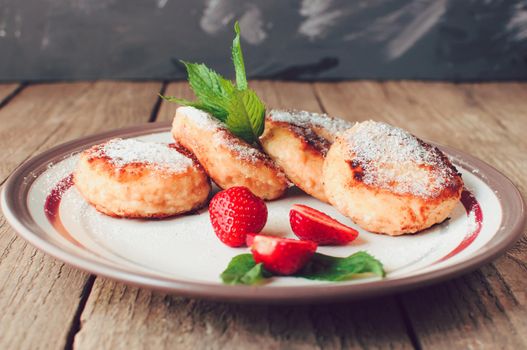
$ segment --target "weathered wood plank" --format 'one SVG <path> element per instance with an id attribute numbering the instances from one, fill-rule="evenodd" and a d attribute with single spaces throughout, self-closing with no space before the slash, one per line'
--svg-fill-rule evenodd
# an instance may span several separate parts
<path id="1" fill-rule="evenodd" d="M 524 89 L 513 84 L 463 84 L 400 82 L 377 83 L 373 82 L 355 82 L 357 83 L 315 84 L 322 103 L 331 114 L 348 116 L 352 120 L 376 119 L 385 121 L 408 129 L 420 136 L 456 147 L 477 156 L 498 168 L 513 180 L 526 196 L 527 183 L 525 176 L 527 169 L 527 155 L 523 136 L 527 127 L 524 111 L 527 111 L 527 101 L 520 92 Z M 526 293 L 527 287 L 527 253 L 525 241 L 519 243 L 524 249 L 514 248 L 505 256 L 469 275 L 440 285 L 404 294 L 401 299 L 421 344 L 425 346 L 460 348 L 524 348 L 527 343 L 526 333 L 527 329 Z"/>
<path id="2" fill-rule="evenodd" d="M 321 106 L 313 90 L 313 86 L 311 84 L 291 82 L 261 81 L 255 81 L 250 85 L 254 89 L 267 105 L 268 109 L 274 108 L 291 109 L 302 109 L 317 112 L 323 112 L 323 106 Z"/>
<path id="3" fill-rule="evenodd" d="M 17 83 L 13 83 L 11 84 L 0 84 L 0 106 L 5 102 L 3 101 L 17 90 L 22 85 Z"/>
<path id="4" fill-rule="evenodd" d="M 403 304 L 407 311 L 416 334 L 424 348 L 483 349 L 521 349 L 526 348 L 525 324 L 526 316 L 525 304 L 518 301 L 493 265 L 488 265 L 475 272 L 454 280 L 435 286 L 405 293 L 402 297 Z"/>
<path id="5" fill-rule="evenodd" d="M 147 121 L 161 83 L 131 83 L 97 82 L 95 83 L 51 84 L 28 86 L 0 111 L 0 149 L 0 178 L 4 179 L 24 159 L 57 143 L 99 131 Z M 21 348 L 59 348 L 67 345 L 70 327 L 75 324 L 75 315 L 88 275 L 61 263 L 34 249 L 16 235 L 2 217 L 0 223 L 0 315 L 0 348 L 10 349 Z"/>
<path id="6" fill-rule="evenodd" d="M 404 349 L 410 347 L 399 319 L 395 316 L 398 312 L 392 302 L 384 298 L 368 301 L 318 306 L 271 306 L 239 305 L 184 299 L 169 295 L 126 286 L 115 282 L 97 278 L 82 318 L 82 327 L 75 340 L 75 348 L 81 349 L 102 348 L 120 349 L 141 348 L 170 349 L 307 349 L 330 348 L 385 348 Z"/>
<path id="7" fill-rule="evenodd" d="M 527 146 L 527 139 L 525 136 L 527 132 L 527 88 L 526 84 L 514 83 L 496 83 L 492 84 L 460 84 L 459 87 L 463 89 L 468 100 L 477 105 L 477 107 L 494 120 L 496 126 L 504 130 L 507 135 L 513 135 L 515 140 Z M 512 142 L 507 138 L 503 140 Z"/>
<path id="8" fill-rule="evenodd" d="M 130 348 L 173 348 L 220 349 L 225 348 L 258 349 L 263 347 L 267 349 L 296 348 L 302 349 L 329 348 L 397 348 L 406 349 L 412 347 L 399 309 L 393 297 L 358 302 L 319 306 L 249 306 L 191 300 L 130 287 L 110 281 L 98 278 L 82 315 L 81 322 L 82 327 L 75 340 L 75 346 L 80 349 L 105 348 L 123 349 Z M 310 84 L 282 83 L 260 81 L 251 84 L 270 107 L 287 108 L 292 107 L 321 110 Z M 188 98 L 192 96 L 180 82 L 168 85 L 167 93 Z M 172 120 L 176 106 L 167 106 L 165 102 L 160 110 L 160 120 Z"/>
<path id="9" fill-rule="evenodd" d="M 189 86 L 188 82 L 184 81 L 179 82 L 174 82 L 169 84 L 166 88 L 165 95 L 168 96 L 173 96 L 190 100 L 194 100 L 195 98 Z M 179 105 L 175 103 L 171 103 L 163 101 L 157 114 L 156 121 L 172 121 L 174 117 L 176 110 L 179 106 Z"/>

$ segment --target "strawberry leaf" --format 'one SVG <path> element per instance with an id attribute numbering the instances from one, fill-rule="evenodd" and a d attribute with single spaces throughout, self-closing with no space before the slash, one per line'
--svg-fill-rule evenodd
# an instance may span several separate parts
<path id="1" fill-rule="evenodd" d="M 252 255 L 253 254 L 242 254 L 233 258 L 224 272 L 220 276 L 224 284 L 236 285 L 235 284 L 253 285 L 262 283 L 269 274 L 263 267 L 262 263 L 256 264 Z"/>
<path id="2" fill-rule="evenodd" d="M 377 275 L 381 277 L 385 277 L 385 272 L 382 263 L 366 252 L 361 251 L 344 258 L 334 257 L 316 253 L 308 263 L 296 276 L 314 280 L 337 281 L 344 281 L 364 275 Z"/>
<path id="3" fill-rule="evenodd" d="M 247 90 L 247 82 L 243 56 L 241 48 L 240 37 L 240 28 L 237 20 L 234 27 L 236 35 L 233 40 L 232 49 L 232 59 L 234 64 L 236 76 L 236 85 L 238 90 Z"/>

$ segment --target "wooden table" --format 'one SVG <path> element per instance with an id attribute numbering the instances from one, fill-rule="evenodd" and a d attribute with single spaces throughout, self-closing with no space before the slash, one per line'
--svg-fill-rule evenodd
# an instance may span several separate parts
<path id="1" fill-rule="evenodd" d="M 128 349 L 132 348 L 209 349 L 383 348 L 512 349 L 527 349 L 527 241 L 526 236 L 502 257 L 472 273 L 444 283 L 408 292 L 375 299 L 326 305 L 291 306 L 233 305 L 188 299 L 128 286 L 76 270 L 38 251 L 17 236 L 0 216 L 0 349 Z M 464 84 L 408 82 L 387 82 L 297 83 L 266 81 L 255 81 L 251 84 L 270 106 L 323 111 L 352 120 L 377 119 L 401 126 L 422 137 L 462 149 L 488 162 L 510 177 L 527 198 L 527 83 Z M 93 133 L 138 123 L 171 120 L 176 106 L 158 100 L 157 92 L 192 97 L 185 83 L 99 81 L 73 83 L 0 85 L 0 181 L 4 182 L 11 172 L 24 160 L 56 144 Z"/>

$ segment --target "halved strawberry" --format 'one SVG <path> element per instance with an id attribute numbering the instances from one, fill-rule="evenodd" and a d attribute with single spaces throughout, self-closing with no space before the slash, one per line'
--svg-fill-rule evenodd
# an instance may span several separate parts
<path id="1" fill-rule="evenodd" d="M 317 247 L 316 243 L 308 241 L 302 241 L 259 234 L 257 235 L 247 235 L 247 243 L 250 247 L 256 263 L 263 263 L 263 266 L 269 271 L 281 275 L 291 275 L 303 268 L 316 251 Z"/>
<path id="2" fill-rule="evenodd" d="M 350 227 L 344 225 L 327 215 L 319 211 L 307 206 L 299 204 L 295 204 L 290 211 L 290 224 L 292 229 L 296 236 L 303 240 L 316 242 L 321 245 L 344 245 L 354 240 L 358 235 L 358 231 Z"/>

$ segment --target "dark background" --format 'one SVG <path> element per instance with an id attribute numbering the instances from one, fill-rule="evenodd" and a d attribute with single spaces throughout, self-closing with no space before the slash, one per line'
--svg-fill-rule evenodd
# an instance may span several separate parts
<path id="1" fill-rule="evenodd" d="M 242 41 L 249 76 L 285 79 L 430 79 L 464 81 L 471 80 L 523 80 L 527 78 L 527 1 L 469 0 L 335 0 L 272 1 L 213 0 L 0 0 L 0 81 L 35 80 L 68 80 L 109 78 L 126 79 L 157 79 L 170 80 L 186 77 L 177 60 L 202 61 L 228 76 L 233 76 L 229 55 L 234 20 L 239 18 L 242 28 Z"/>

